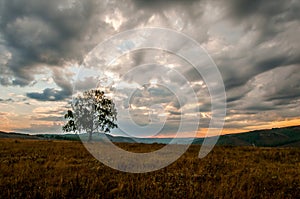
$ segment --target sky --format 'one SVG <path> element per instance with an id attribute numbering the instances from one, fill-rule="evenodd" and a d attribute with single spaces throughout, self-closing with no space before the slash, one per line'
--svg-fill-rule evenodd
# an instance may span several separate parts
<path id="1" fill-rule="evenodd" d="M 82 91 L 97 86 L 103 88 L 118 103 L 118 123 L 126 132 L 136 136 L 149 136 L 158 131 L 157 137 L 168 137 L 174 135 L 180 125 L 180 119 L 184 118 L 184 123 L 193 125 L 197 119 L 197 136 L 205 136 L 211 117 L 211 100 L 205 80 L 193 68 L 189 63 L 172 53 L 157 49 L 144 49 L 132 52 L 117 58 L 109 66 L 104 64 L 96 68 L 87 66 L 92 60 L 96 61 L 97 53 L 106 48 L 98 49 L 100 44 L 118 33 L 132 29 L 153 27 L 166 28 L 182 33 L 196 41 L 211 58 L 220 72 L 225 88 L 227 99 L 227 108 L 223 133 L 234 133 L 262 129 L 296 125 L 300 124 L 299 106 L 300 102 L 300 2 L 296 0 L 260 1 L 256 0 L 163 0 L 84 0 L 28 0 L 24 1 L 10 0 L 0 0 L 0 130 L 10 132 L 35 133 L 62 133 L 61 127 L 64 123 L 63 115 L 70 106 L 74 89 Z M 187 129 L 180 133 L 182 137 L 189 137 L 191 132 Z M 178 48 L 183 44 L 173 39 L 172 44 Z M 121 129 L 115 129 L 112 133 L 123 135 Z M 196 101 L 190 102 L 194 95 L 198 96 Z"/>

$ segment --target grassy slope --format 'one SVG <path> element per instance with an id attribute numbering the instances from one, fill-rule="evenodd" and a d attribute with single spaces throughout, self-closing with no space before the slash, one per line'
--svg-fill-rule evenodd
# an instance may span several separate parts
<path id="1" fill-rule="evenodd" d="M 244 133 L 236 134 L 232 134 L 220 136 L 220 137 L 217 144 L 219 145 L 240 146 L 259 146 L 268 147 L 295 146 L 300 147 L 300 126 L 293 126 L 291 127 L 278 128 L 263 130 L 258 130 Z M 202 144 L 203 139 L 196 139 L 194 143 L 198 144 Z"/>

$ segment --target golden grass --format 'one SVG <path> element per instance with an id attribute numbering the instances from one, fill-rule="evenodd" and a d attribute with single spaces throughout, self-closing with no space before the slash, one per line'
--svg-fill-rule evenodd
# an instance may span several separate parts
<path id="1" fill-rule="evenodd" d="M 300 148 L 279 148 L 229 147 L 217 147 L 206 157 L 202 159 L 197 158 L 200 146 L 192 146 L 181 158 L 171 165 L 161 170 L 149 173 L 139 174 L 124 173 L 107 167 L 92 157 L 80 142 L 60 141 L 36 141 L 1 139 L 0 144 L 0 198 L 300 198 Z M 143 152 L 161 148 L 164 145 L 117 144 L 128 151 Z"/>

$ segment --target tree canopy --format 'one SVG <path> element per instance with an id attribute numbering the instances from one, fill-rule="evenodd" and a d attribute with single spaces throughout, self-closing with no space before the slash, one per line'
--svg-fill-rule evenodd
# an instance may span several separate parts
<path id="1" fill-rule="evenodd" d="M 104 92 L 96 89 L 97 90 L 91 90 L 85 91 L 82 95 L 80 94 L 75 98 L 73 100 L 72 106 L 72 110 L 68 110 L 64 117 L 68 121 L 63 127 L 63 132 L 85 132 L 89 134 L 89 141 L 93 140 L 92 139 L 92 133 L 97 132 L 110 133 L 110 130 L 117 127 L 116 120 L 117 122 L 117 111 L 114 102 L 110 98 L 106 97 Z"/>

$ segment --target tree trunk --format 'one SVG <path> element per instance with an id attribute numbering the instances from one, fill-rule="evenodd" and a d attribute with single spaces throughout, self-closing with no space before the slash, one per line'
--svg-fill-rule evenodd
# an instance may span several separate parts
<path id="1" fill-rule="evenodd" d="M 91 142 L 92 140 L 92 132 L 89 132 L 88 142 Z"/>

